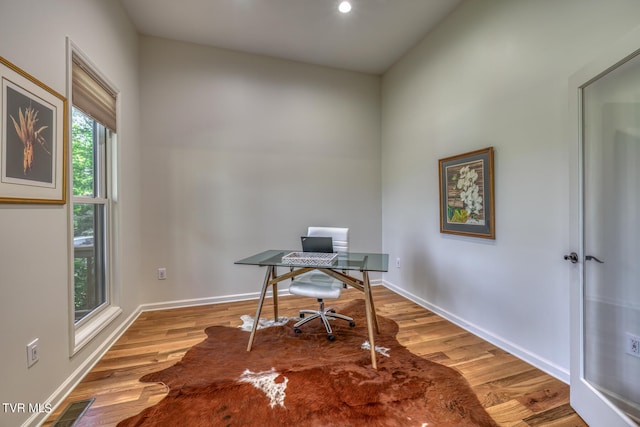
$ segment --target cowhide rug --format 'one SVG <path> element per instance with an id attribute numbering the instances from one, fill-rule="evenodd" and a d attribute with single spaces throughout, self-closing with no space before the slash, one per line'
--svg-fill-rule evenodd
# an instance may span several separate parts
<path id="1" fill-rule="evenodd" d="M 378 371 L 371 367 L 370 352 L 363 345 L 367 339 L 364 300 L 356 300 L 338 311 L 353 316 L 357 327 L 350 328 L 346 322 L 337 320 L 332 322 L 336 340 L 329 342 L 320 321 L 304 324 L 302 334 L 295 334 L 292 329 L 293 320 L 286 325 L 257 330 L 252 352 L 246 352 L 249 333 L 236 328 L 213 326 L 206 329 L 207 339 L 189 350 L 180 362 L 172 367 L 143 377 L 142 382 L 162 382 L 170 388 L 168 395 L 157 404 L 122 422 L 117 426 L 190 426 L 341 426 L 497 426 L 484 409 L 466 381 L 458 371 L 414 355 L 396 341 L 397 323 L 378 315 L 381 331 L 376 337 Z"/>

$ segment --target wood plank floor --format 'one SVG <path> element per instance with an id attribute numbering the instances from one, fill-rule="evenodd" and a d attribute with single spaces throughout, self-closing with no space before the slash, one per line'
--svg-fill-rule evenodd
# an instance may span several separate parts
<path id="1" fill-rule="evenodd" d="M 382 286 L 374 286 L 373 293 L 378 314 L 395 320 L 399 325 L 398 341 L 415 354 L 459 370 L 466 378 L 491 416 L 502 426 L 541 426 L 568 427 L 587 425 L 569 405 L 569 386 L 506 352 L 477 337 Z M 51 426 L 68 403 L 94 397 L 95 401 L 77 426 L 112 426 L 161 400 L 167 391 L 163 385 L 142 383 L 137 380 L 145 374 L 163 369 L 176 363 L 190 347 L 205 339 L 204 329 L 212 325 L 239 326 L 241 315 L 255 313 L 257 301 L 240 302 L 142 313 L 139 317 L 48 419 L 43 426 Z M 280 316 L 296 317 L 299 308 L 314 308 L 315 300 L 295 296 L 288 296 L 279 298 Z M 353 299 L 362 298 L 362 293 L 351 289 L 344 292 L 336 307 Z M 272 316 L 271 300 L 266 300 L 263 317 Z"/>

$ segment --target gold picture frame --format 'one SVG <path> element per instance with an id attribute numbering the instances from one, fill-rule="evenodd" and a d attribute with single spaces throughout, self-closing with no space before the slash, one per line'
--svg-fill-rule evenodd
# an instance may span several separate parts
<path id="1" fill-rule="evenodd" d="M 494 156 L 493 146 L 483 149 L 445 158 L 439 160 L 440 212 L 440 232 L 452 234 L 490 239 L 495 239 L 494 176 L 493 160 Z"/>
<path id="2" fill-rule="evenodd" d="M 67 145 L 68 131 L 66 98 L 5 59 L 0 56 L 0 81 L 1 85 L 0 120 L 0 203 L 51 204 L 66 204 Z"/>

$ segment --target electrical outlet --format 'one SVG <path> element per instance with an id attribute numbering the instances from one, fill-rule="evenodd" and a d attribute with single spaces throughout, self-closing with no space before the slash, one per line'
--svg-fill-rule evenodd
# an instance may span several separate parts
<path id="1" fill-rule="evenodd" d="M 637 357 L 640 357 L 640 337 L 633 335 L 629 333 L 626 333 L 625 348 L 625 352 L 630 355 Z"/>
<path id="2" fill-rule="evenodd" d="M 158 272 L 157 270 L 158 276 L 158 280 L 165 280 L 167 277 L 167 272 L 166 268 L 162 267 L 163 268 L 158 268 Z"/>
<path id="3" fill-rule="evenodd" d="M 34 365 L 39 359 L 39 339 L 37 338 L 27 345 L 27 363 L 28 367 L 30 367 Z"/>

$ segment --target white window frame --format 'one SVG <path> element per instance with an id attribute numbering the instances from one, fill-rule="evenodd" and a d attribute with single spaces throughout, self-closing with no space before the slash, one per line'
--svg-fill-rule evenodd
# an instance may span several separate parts
<path id="1" fill-rule="evenodd" d="M 68 255 L 70 355 L 74 355 L 85 346 L 121 314 L 122 310 L 119 306 L 119 283 L 116 269 L 117 265 L 116 250 L 118 238 L 116 226 L 118 168 L 117 165 L 117 134 L 107 131 L 106 146 L 104 153 L 107 158 L 96 162 L 95 168 L 99 168 L 97 175 L 108 181 L 97 183 L 102 189 L 106 183 L 106 194 L 100 195 L 104 197 L 88 197 L 74 196 L 73 188 L 72 152 L 73 145 L 70 130 L 67 157 L 69 168 L 67 183 L 71 202 L 67 204 L 69 244 Z M 75 321 L 74 255 L 74 214 L 73 207 L 74 203 L 105 204 L 105 291 L 106 301 L 78 322 Z M 72 100 L 72 56 L 80 57 L 84 63 L 92 68 L 96 75 L 116 93 L 120 92 L 98 71 L 89 59 L 71 40 L 67 38 L 67 87 L 68 99 Z M 68 129 L 72 130 L 71 121 L 73 104 L 71 100 L 68 104 Z"/>

